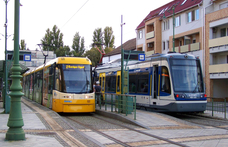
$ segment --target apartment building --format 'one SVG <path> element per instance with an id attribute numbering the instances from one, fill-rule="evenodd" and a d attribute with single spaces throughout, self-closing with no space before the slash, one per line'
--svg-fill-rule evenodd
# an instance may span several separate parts
<path id="1" fill-rule="evenodd" d="M 205 7 L 205 35 L 206 45 L 205 49 L 206 55 L 205 70 L 206 68 L 206 80 L 207 92 L 211 94 L 209 95 L 212 97 L 228 97 L 228 93 L 227 89 L 228 85 L 228 0 L 213 0 L 209 5 Z"/>
<path id="2" fill-rule="evenodd" d="M 141 22 L 136 29 L 136 50 L 141 51 L 145 51 L 146 55 L 150 55 L 156 53 L 166 53 L 170 51 L 175 51 L 175 52 L 192 54 L 200 58 L 206 86 L 206 94 L 211 97 L 227 97 L 228 93 L 225 89 L 228 85 L 228 21 L 228 0 L 174 0 L 150 12 Z"/>

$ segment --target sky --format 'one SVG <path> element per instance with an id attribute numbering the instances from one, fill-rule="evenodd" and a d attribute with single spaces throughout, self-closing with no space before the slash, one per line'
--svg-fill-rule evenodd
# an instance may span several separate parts
<path id="1" fill-rule="evenodd" d="M 123 17 L 123 22 L 126 24 L 123 26 L 122 39 L 123 43 L 131 39 L 136 38 L 136 28 L 149 13 L 151 11 L 173 0 L 158 0 L 160 1 L 152 0 L 20 0 L 21 5 L 20 10 L 20 40 L 25 39 L 26 47 L 31 50 L 40 49 L 37 44 L 40 44 L 42 39 L 45 35 L 47 28 L 52 29 L 55 24 L 63 35 L 63 39 L 64 45 L 72 46 L 74 34 L 79 31 L 79 35 L 85 39 L 85 46 L 86 50 L 89 50 L 92 43 L 92 39 L 94 30 L 101 27 L 103 32 L 106 26 L 112 27 L 115 38 L 115 43 L 113 44 L 117 47 L 121 45 L 121 14 Z M 14 44 L 13 40 L 14 28 L 14 0 L 8 0 L 7 9 L 7 18 L 8 22 L 7 29 L 7 50 L 13 50 Z M 4 50 L 5 52 L 5 29 L 4 25 L 6 21 L 6 9 L 5 0 L 1 0 L 0 3 L 0 60 L 5 60 Z"/>

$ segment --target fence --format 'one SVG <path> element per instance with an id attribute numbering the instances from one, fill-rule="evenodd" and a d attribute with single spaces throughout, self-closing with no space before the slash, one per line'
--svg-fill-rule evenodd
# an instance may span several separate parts
<path id="1" fill-rule="evenodd" d="M 133 111 L 134 116 L 134 120 L 136 120 L 136 96 L 132 95 L 121 94 L 105 93 L 96 93 L 95 95 L 96 104 L 98 104 L 99 109 L 103 109 L 101 108 L 104 107 L 105 111 L 109 111 L 108 110 L 112 112 L 116 112 L 126 114 L 126 117 L 128 114 L 132 114 Z"/>
<path id="2" fill-rule="evenodd" d="M 206 110 L 210 111 L 212 112 L 212 116 L 214 116 L 215 111 L 216 113 L 220 113 L 224 114 L 224 118 L 226 119 L 226 112 L 227 114 L 226 110 L 227 110 L 226 108 L 228 105 L 226 104 L 227 98 L 221 98 L 207 97 L 207 102 L 208 100 Z"/>

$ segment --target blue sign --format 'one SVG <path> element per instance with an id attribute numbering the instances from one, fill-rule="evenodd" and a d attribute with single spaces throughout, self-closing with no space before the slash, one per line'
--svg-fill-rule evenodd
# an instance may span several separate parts
<path id="1" fill-rule="evenodd" d="M 138 54 L 138 60 L 141 61 L 145 61 L 145 54 Z"/>
<path id="2" fill-rule="evenodd" d="M 24 61 L 31 61 L 31 54 L 24 54 Z"/>

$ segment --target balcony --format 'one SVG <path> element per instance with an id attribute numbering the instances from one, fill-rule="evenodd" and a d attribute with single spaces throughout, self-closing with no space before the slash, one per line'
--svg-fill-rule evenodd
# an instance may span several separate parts
<path id="1" fill-rule="evenodd" d="M 175 47 L 175 51 L 178 52 L 182 53 L 186 52 L 197 51 L 195 50 L 200 50 L 200 42 L 196 43 L 194 43 L 190 44 L 177 47 Z"/>
<path id="2" fill-rule="evenodd" d="M 212 73 L 221 73 L 228 72 L 228 64 L 218 64 L 214 65 L 209 65 L 209 71 L 210 75 Z"/>
<path id="3" fill-rule="evenodd" d="M 154 54 L 154 50 L 146 52 L 145 53 L 146 56 L 150 56 L 150 55 Z"/>
<path id="4" fill-rule="evenodd" d="M 228 64 L 217 64 L 215 65 L 209 65 L 210 80 L 211 79 L 221 79 L 228 78 Z"/>
<path id="5" fill-rule="evenodd" d="M 228 43 L 227 39 L 228 41 L 228 36 L 224 37 L 223 37 L 212 39 L 210 39 L 209 42 L 210 53 L 214 53 L 228 51 Z"/>
<path id="6" fill-rule="evenodd" d="M 150 31 L 152 32 L 146 33 L 146 39 L 154 38 L 154 31 Z"/>

